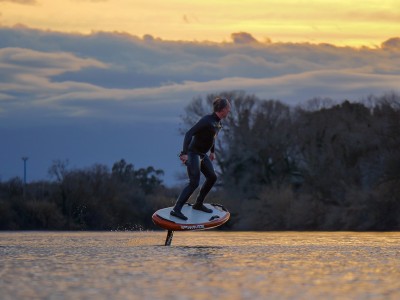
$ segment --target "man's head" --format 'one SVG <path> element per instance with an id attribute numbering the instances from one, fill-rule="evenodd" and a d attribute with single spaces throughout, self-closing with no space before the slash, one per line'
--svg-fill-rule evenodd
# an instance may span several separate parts
<path id="1" fill-rule="evenodd" d="M 213 109 L 214 111 L 218 116 L 221 119 L 225 118 L 229 113 L 230 111 L 230 105 L 229 101 L 225 98 L 223 98 L 217 97 L 213 102 Z"/>

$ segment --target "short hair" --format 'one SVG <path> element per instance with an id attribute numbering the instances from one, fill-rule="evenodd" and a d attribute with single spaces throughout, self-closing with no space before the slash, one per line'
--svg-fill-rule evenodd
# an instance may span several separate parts
<path id="1" fill-rule="evenodd" d="M 228 106 L 229 102 L 226 98 L 222 98 L 218 97 L 214 99 L 213 104 L 213 111 L 215 112 L 219 112 L 224 109 L 224 108 Z"/>

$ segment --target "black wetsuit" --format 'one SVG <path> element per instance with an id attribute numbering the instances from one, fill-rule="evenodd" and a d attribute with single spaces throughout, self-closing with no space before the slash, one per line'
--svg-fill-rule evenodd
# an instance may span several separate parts
<path id="1" fill-rule="evenodd" d="M 214 141 L 217 134 L 222 127 L 221 125 L 221 121 L 217 115 L 215 113 L 207 115 L 200 119 L 185 135 L 182 154 L 187 154 L 188 152 L 192 152 L 205 155 L 209 150 L 214 153 Z"/>
<path id="2" fill-rule="evenodd" d="M 188 185 L 183 190 L 176 202 L 174 210 L 179 212 L 187 201 L 199 185 L 200 179 L 200 172 L 204 174 L 206 178 L 206 180 L 201 188 L 196 200 L 196 203 L 203 203 L 205 197 L 215 183 L 217 179 L 211 160 L 207 155 L 208 151 L 214 152 L 214 144 L 215 138 L 219 131 L 222 127 L 220 118 L 214 113 L 213 114 L 207 115 L 200 119 L 185 135 L 183 146 L 182 154 L 187 154 L 188 156 L 186 163 L 189 180 Z"/>

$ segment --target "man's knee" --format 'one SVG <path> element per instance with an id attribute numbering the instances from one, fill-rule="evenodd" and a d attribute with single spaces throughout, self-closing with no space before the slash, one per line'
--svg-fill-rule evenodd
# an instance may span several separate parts
<path id="1" fill-rule="evenodd" d="M 200 178 L 190 178 L 189 187 L 190 185 L 190 187 L 193 191 L 198 188 L 198 187 L 200 183 Z"/>
<path id="2" fill-rule="evenodd" d="M 214 172 L 213 174 L 211 174 L 207 177 L 207 181 L 208 179 L 210 183 L 214 184 L 217 180 L 217 176 Z"/>

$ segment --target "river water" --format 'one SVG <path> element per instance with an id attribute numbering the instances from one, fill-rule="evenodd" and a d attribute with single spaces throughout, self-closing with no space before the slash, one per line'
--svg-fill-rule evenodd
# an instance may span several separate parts
<path id="1" fill-rule="evenodd" d="M 400 299 L 400 233 L 306 232 L 224 232 L 211 230 L 198 232 L 175 232 L 171 247 L 163 246 L 166 232 L 161 231 L 115 232 L 0 232 L 0 299 L 217 299 Z"/>

